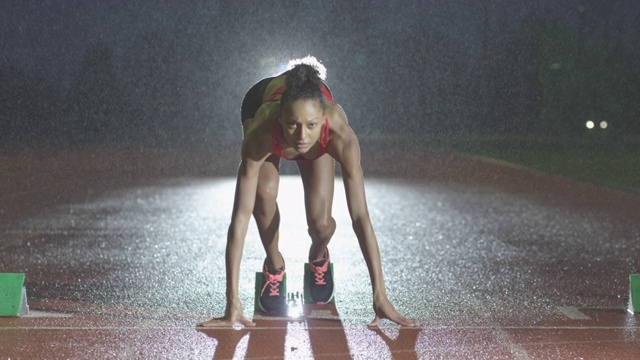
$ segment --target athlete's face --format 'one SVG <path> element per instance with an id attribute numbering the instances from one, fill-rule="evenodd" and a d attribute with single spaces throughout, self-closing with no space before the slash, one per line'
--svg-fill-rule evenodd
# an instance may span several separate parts
<path id="1" fill-rule="evenodd" d="M 297 152 L 303 154 L 309 151 L 316 143 L 320 139 L 321 129 L 325 118 L 321 103 L 317 100 L 302 99 L 294 101 L 289 107 L 283 109 L 281 119 L 285 139 Z"/>

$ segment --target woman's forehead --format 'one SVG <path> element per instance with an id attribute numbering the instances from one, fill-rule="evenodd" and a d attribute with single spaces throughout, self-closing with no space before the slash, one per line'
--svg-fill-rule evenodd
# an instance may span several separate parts
<path id="1" fill-rule="evenodd" d="M 285 107 L 284 111 L 293 114 L 303 114 L 322 113 L 323 111 L 321 103 L 316 99 L 298 99 L 290 104 L 289 106 Z"/>

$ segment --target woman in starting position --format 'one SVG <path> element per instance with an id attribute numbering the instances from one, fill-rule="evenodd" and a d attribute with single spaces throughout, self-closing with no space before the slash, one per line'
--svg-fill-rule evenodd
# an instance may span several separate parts
<path id="1" fill-rule="evenodd" d="M 243 101 L 241 115 L 244 136 L 241 151 L 241 162 L 238 170 L 234 205 L 227 239 L 226 254 L 226 311 L 223 317 L 201 323 L 201 327 L 232 326 L 239 323 L 248 326 L 256 325 L 245 318 L 238 294 L 240 266 L 244 242 L 251 216 L 253 213 L 266 254 L 259 301 L 261 309 L 268 313 L 280 313 L 287 302 L 283 287 L 285 262 L 278 248 L 280 214 L 276 201 L 279 183 L 279 159 L 296 161 L 303 181 L 308 232 L 312 240 L 308 256 L 312 276 L 305 280 L 313 302 L 326 303 L 332 300 L 334 292 L 329 253 L 327 246 L 335 230 L 336 224 L 332 216 L 332 206 L 334 187 L 334 161 L 338 162 L 341 167 L 348 207 L 354 231 L 365 259 L 372 284 L 374 319 L 369 325 L 376 326 L 380 319 L 386 318 L 401 325 L 412 326 L 418 325 L 398 313 L 388 299 L 384 283 L 378 244 L 371 224 L 365 197 L 364 180 L 360 162 L 360 149 L 358 140 L 341 107 L 335 103 L 324 80 L 324 67 L 314 57 L 307 57 L 289 70 L 277 76 L 261 80 L 248 91 Z"/>

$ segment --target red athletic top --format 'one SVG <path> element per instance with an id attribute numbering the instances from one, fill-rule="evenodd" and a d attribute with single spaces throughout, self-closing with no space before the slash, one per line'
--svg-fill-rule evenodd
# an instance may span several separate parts
<path id="1" fill-rule="evenodd" d="M 284 156 L 282 136 L 283 130 L 279 118 L 274 120 L 272 130 L 272 152 L 285 160 L 294 160 L 298 161 L 305 160 L 314 160 L 325 154 L 327 150 L 329 139 L 329 134 L 330 132 L 328 118 L 325 118 L 325 122 L 322 126 L 319 141 L 319 145 L 317 155 L 314 159 L 308 159 L 300 155 L 293 159 L 289 159 Z M 266 101 L 279 101 L 279 98 L 285 90 L 285 85 L 282 85 L 273 92 Z M 330 93 L 325 86 L 321 86 L 321 89 L 325 98 L 330 101 L 334 102 Z"/>

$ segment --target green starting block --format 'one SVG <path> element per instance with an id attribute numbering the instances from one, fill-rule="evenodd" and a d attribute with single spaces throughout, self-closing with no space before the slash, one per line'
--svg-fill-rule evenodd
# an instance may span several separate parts
<path id="1" fill-rule="evenodd" d="M 20 316 L 28 314 L 29 310 L 27 303 L 26 289 L 24 286 L 25 274 L 17 273 L 0 273 L 0 316 Z"/>
<path id="2" fill-rule="evenodd" d="M 630 304 L 631 310 L 635 313 L 640 313 L 640 274 L 631 274 L 629 278 L 630 280 Z"/>

